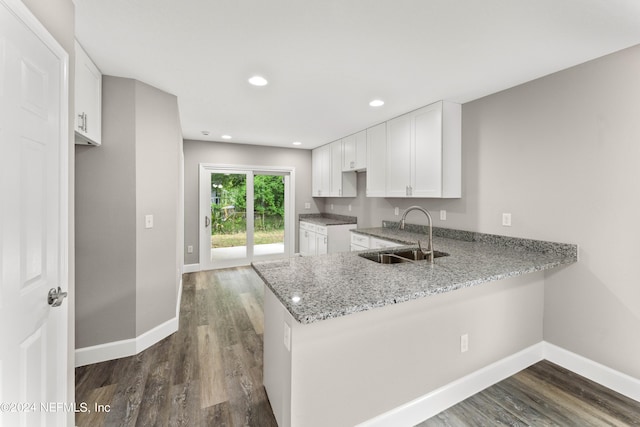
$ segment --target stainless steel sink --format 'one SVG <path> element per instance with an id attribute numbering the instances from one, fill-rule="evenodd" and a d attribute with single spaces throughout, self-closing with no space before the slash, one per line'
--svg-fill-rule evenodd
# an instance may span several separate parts
<path id="1" fill-rule="evenodd" d="M 421 261 L 426 259 L 426 255 L 419 250 L 405 250 L 407 251 L 391 252 L 367 253 L 359 254 L 359 256 L 378 263 L 385 264 L 391 264 L 411 262 Z M 436 258 L 450 255 L 449 254 L 441 251 L 434 251 L 434 257 Z"/>

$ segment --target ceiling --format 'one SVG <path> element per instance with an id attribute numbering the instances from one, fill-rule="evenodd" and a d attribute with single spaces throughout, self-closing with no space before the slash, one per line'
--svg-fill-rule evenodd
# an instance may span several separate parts
<path id="1" fill-rule="evenodd" d="M 417 108 L 442 99 L 464 103 L 640 43 L 640 0 L 175 0 L 76 0 L 76 37 L 104 74 L 137 79 L 177 96 L 184 138 L 220 141 L 223 134 L 232 135 L 230 142 L 289 147 L 294 140 L 302 142 L 299 148 L 313 148 Z M 256 73 L 268 79 L 268 86 L 253 87 L 246 80 Z M 367 104 L 376 97 L 385 100 L 385 106 L 374 108 Z"/>

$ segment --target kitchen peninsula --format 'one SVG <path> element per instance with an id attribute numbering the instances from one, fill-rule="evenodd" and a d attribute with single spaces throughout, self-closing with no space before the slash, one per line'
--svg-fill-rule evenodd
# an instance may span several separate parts
<path id="1" fill-rule="evenodd" d="M 356 425 L 428 394 L 465 376 L 541 341 L 545 275 L 547 270 L 577 262 L 577 246 L 438 228 L 434 228 L 434 248 L 449 255 L 437 258 L 433 264 L 423 261 L 386 265 L 366 259 L 356 252 L 254 263 L 253 267 L 265 282 L 264 383 L 279 426 Z M 406 231 L 399 231 L 394 223 L 386 223 L 380 228 L 354 230 L 358 233 L 403 243 L 407 246 L 384 250 L 390 252 L 417 248 L 416 243 L 425 236 L 419 226 L 409 226 Z M 460 340 L 465 335 L 469 349 L 461 352 Z"/>

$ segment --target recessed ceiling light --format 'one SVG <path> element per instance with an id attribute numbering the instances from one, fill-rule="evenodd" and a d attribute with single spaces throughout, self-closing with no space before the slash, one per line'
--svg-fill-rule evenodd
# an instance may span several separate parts
<path id="1" fill-rule="evenodd" d="M 384 101 L 379 99 L 375 99 L 371 101 L 370 100 L 369 105 L 372 107 L 379 107 L 383 105 L 384 105 Z"/>
<path id="2" fill-rule="evenodd" d="M 222 134 L 221 138 L 227 140 L 231 139 L 232 137 L 229 135 L 225 135 L 227 134 L 223 135 Z"/>
<path id="3" fill-rule="evenodd" d="M 264 77 L 257 75 L 255 75 L 248 79 L 249 83 L 255 86 L 264 86 L 268 84 L 268 82 Z"/>
<path id="4" fill-rule="evenodd" d="M 205 136 L 208 136 L 210 133 L 210 131 L 206 130 L 204 130 L 200 132 Z"/>
<path id="5" fill-rule="evenodd" d="M 292 145 L 294 145 L 298 146 L 302 144 L 303 143 L 299 141 L 296 141 L 292 142 Z"/>

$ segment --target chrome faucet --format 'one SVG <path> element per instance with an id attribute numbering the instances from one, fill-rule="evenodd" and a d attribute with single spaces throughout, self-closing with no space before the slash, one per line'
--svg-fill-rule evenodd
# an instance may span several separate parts
<path id="1" fill-rule="evenodd" d="M 434 263 L 434 252 L 433 248 L 432 227 L 432 220 L 431 216 L 428 211 L 423 208 L 419 206 L 411 206 L 403 212 L 399 227 L 400 231 L 405 229 L 405 222 L 407 215 L 410 211 L 416 210 L 420 211 L 425 214 L 428 220 L 428 237 L 427 248 L 425 249 L 422 248 L 420 241 L 418 241 L 418 246 L 420 251 L 424 254 L 426 258 L 430 263 Z"/>

